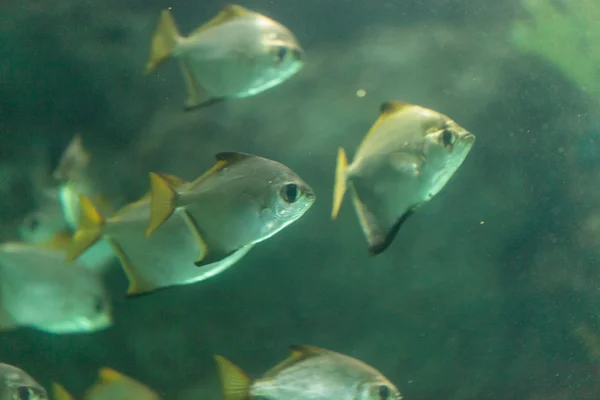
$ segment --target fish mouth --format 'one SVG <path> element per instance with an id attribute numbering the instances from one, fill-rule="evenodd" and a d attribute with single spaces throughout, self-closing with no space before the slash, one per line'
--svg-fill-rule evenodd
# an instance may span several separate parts
<path id="1" fill-rule="evenodd" d="M 468 144 L 471 144 L 475 142 L 475 136 L 472 134 L 468 132 L 467 132 L 463 134 L 461 140 L 464 142 Z"/>
<path id="2" fill-rule="evenodd" d="M 294 60 L 299 61 L 303 61 L 305 56 L 304 50 L 303 49 L 298 47 L 295 47 L 291 49 L 291 54 Z"/>

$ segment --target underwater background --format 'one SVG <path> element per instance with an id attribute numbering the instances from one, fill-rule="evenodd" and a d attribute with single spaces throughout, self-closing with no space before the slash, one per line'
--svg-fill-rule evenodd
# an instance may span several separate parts
<path id="1" fill-rule="evenodd" d="M 125 204 L 147 192 L 149 171 L 170 173 L 193 180 L 213 165 L 216 152 L 241 150 L 283 162 L 310 183 L 318 198 L 313 208 L 293 226 L 261 244 L 230 269 L 209 280 L 126 300 L 127 281 L 116 260 L 105 278 L 113 297 L 114 327 L 92 334 L 54 335 L 25 328 L 0 334 L 0 361 L 21 367 L 47 387 L 55 380 L 80 396 L 95 378 L 99 367 L 112 367 L 152 387 L 166 399 L 221 398 L 212 354 L 223 354 L 255 377 L 287 355 L 287 345 L 304 342 L 348 354 L 375 366 L 399 387 L 405 399 L 600 399 L 600 184 L 600 111 L 600 4 L 592 0 L 368 0 L 241 0 L 237 3 L 280 21 L 293 31 L 306 52 L 306 65 L 295 77 L 265 93 L 191 112 L 181 111 L 185 92 L 178 65 L 170 60 L 155 75 L 143 75 L 151 38 L 161 9 L 170 8 L 184 34 L 215 15 L 225 3 L 214 0 L 55 0 L 1 0 L 0 5 L 0 231 L 2 241 L 18 240 L 18 227 L 26 214 L 39 207 L 38 175 L 53 168 L 73 135 L 79 133 L 90 152 L 104 192 Z M 383 254 L 371 258 L 349 200 L 334 222 L 330 217 L 337 146 L 353 153 L 378 114 L 382 101 L 398 99 L 442 111 L 478 137 L 473 151 L 444 190 L 405 224 L 392 246 Z"/>

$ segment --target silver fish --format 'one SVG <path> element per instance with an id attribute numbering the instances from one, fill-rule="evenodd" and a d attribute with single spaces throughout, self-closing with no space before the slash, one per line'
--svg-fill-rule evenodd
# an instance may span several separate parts
<path id="1" fill-rule="evenodd" d="M 151 207 L 152 211 L 147 233 L 149 235 L 166 222 L 175 210 L 184 210 L 191 221 L 202 249 L 202 256 L 195 261 L 196 266 L 207 265 L 223 259 L 249 245 L 253 245 L 266 240 L 297 220 L 311 207 L 315 200 L 314 191 L 301 178 L 285 165 L 272 160 L 245 153 L 228 152 L 216 154 L 217 164 L 194 182 L 174 187 L 159 175 L 151 173 Z"/>
<path id="2" fill-rule="evenodd" d="M 193 32 L 187 37 L 182 37 L 169 11 L 162 12 L 160 21 L 152 40 L 150 59 L 146 67 L 146 73 L 152 72 L 163 61 L 171 56 L 178 58 L 186 82 L 188 97 L 184 105 L 187 110 L 211 104 L 226 99 L 249 97 L 258 94 L 283 82 L 298 72 L 303 67 L 303 51 L 293 34 L 281 24 L 265 16 L 236 5 L 228 5 L 213 19 Z"/>
<path id="3" fill-rule="evenodd" d="M 19 368 L 4 363 L 0 363 L 0 400 L 48 400 L 49 398 L 45 389 L 27 373 Z"/>
<path id="4" fill-rule="evenodd" d="M 130 283 L 127 293 L 128 297 L 140 296 L 173 286 L 190 284 L 202 281 L 220 273 L 232 265 L 248 252 L 252 246 L 245 246 L 222 260 L 200 268 L 194 267 L 194 261 L 203 254 L 193 226 L 186 213 L 177 211 L 152 237 L 146 237 L 145 233 L 148 225 L 150 213 L 150 196 L 145 196 L 137 201 L 126 206 L 109 219 L 105 219 L 95 208 L 90 200 L 81 196 L 82 211 L 81 226 L 75 234 L 67 255 L 68 262 L 87 254 L 87 250 L 99 240 L 104 239 L 108 242 L 119 259 Z M 162 179 L 168 179 L 174 186 L 178 185 L 174 177 L 162 174 Z"/>
<path id="5" fill-rule="evenodd" d="M 402 225 L 410 215 L 436 195 L 446 184 L 463 162 L 475 141 L 475 137 L 448 117 L 436 111 L 398 101 L 388 101 L 381 106 L 381 114 L 357 149 L 353 162 L 349 165 L 344 151 L 341 147 L 338 152 L 332 218 L 336 218 L 347 187 L 351 188 L 354 205 L 363 231 L 368 241 L 370 253 L 375 256 L 388 248 Z"/>
<path id="6" fill-rule="evenodd" d="M 58 334 L 82 332 L 91 332 L 107 328 L 112 324 L 110 300 L 100 278 L 80 264 L 68 265 L 64 262 L 66 254 L 63 250 L 23 243 L 5 243 L 0 246 L 0 329 L 7 330 L 21 327 L 30 327 L 43 331 Z"/>
<path id="7" fill-rule="evenodd" d="M 253 381 L 239 368 L 226 359 L 220 356 L 215 356 L 221 379 L 224 400 L 247 400 L 260 399 L 283 400 L 327 400 L 334 399 L 357 400 L 401 400 L 402 396 L 396 387 L 382 374 L 370 366 L 356 359 L 332 351 L 309 346 L 296 345 L 291 347 L 292 356 L 270 370 L 260 378 Z"/>

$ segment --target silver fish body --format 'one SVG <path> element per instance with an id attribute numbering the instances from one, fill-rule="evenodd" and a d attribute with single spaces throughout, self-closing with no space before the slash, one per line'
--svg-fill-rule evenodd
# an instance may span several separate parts
<path id="1" fill-rule="evenodd" d="M 465 160 L 475 140 L 475 136 L 444 115 L 433 110 L 400 102 L 386 102 L 382 107 L 382 114 L 360 145 L 351 164 L 347 164 L 346 156 L 341 148 L 338 154 L 338 162 L 332 217 L 336 216 L 347 185 L 351 188 L 353 200 L 363 231 L 368 240 L 371 254 L 379 254 L 387 248 L 406 219 L 441 190 Z"/>
<path id="2" fill-rule="evenodd" d="M 243 372 L 222 357 L 217 358 L 224 388 L 225 400 L 239 400 L 244 393 L 251 399 L 292 400 L 322 400 L 335 399 L 358 400 L 401 400 L 402 396 L 396 387 L 382 374 L 372 367 L 354 358 L 335 352 L 310 346 L 292 346 L 292 356 L 270 370 L 262 377 L 254 381 L 244 378 Z M 245 385 L 239 385 L 245 381 Z"/>
<path id="3" fill-rule="evenodd" d="M 154 232 L 177 209 L 183 209 L 189 216 L 205 251 L 203 256 L 195 264 L 201 266 L 220 260 L 249 245 L 253 245 L 266 240 L 297 220 L 311 207 L 315 200 L 314 192 L 297 174 L 283 164 L 265 158 L 243 153 L 230 153 L 217 154 L 217 164 L 207 173 L 194 182 L 174 189 L 156 175 L 152 175 L 152 216 L 149 227 L 149 233 Z"/>
<path id="4" fill-rule="evenodd" d="M 3 363 L 0 363 L 0 400 L 48 400 L 49 398 L 46 390 L 34 379 L 27 373 L 21 369 L 14 366 Z"/>
<path id="5" fill-rule="evenodd" d="M 155 234 L 149 237 L 145 235 L 150 212 L 149 201 L 140 201 L 129 206 L 114 219 L 107 221 L 103 233 L 108 239 L 120 260 L 128 276 L 131 285 L 127 292 L 129 296 L 139 295 L 156 291 L 168 287 L 196 283 L 217 275 L 232 265 L 248 252 L 252 246 L 245 246 L 225 259 L 204 266 L 199 268 L 194 265 L 194 261 L 202 256 L 202 248 L 198 245 L 198 241 L 190 227 L 187 215 L 181 211 L 176 211 Z"/>
<path id="6" fill-rule="evenodd" d="M 100 278 L 80 264 L 70 265 L 65 264 L 65 251 L 21 243 L 5 243 L 0 246 L 0 329 L 13 329 L 21 326 L 34 328 L 43 331 L 57 334 L 89 332 L 105 329 L 112 324 L 110 300 Z"/>
<path id="7" fill-rule="evenodd" d="M 178 57 L 188 90 L 187 109 L 195 108 L 225 99 L 249 97 L 269 89 L 285 81 L 298 72 L 303 67 L 303 50 L 291 31 L 279 23 L 265 16 L 236 5 L 225 6 L 218 16 L 195 31 L 188 37 L 181 36 L 169 12 L 164 10 L 153 40 L 150 60 L 147 66 L 147 71 L 151 71 L 168 56 Z"/>

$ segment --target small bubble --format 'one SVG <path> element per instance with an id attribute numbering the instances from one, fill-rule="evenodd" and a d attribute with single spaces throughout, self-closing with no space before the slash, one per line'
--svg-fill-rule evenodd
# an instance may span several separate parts
<path id="1" fill-rule="evenodd" d="M 362 89 L 358 89 L 356 92 L 356 96 L 360 98 L 364 97 L 365 95 L 366 97 L 366 90 Z"/>
<path id="2" fill-rule="evenodd" d="M 482 220 L 481 222 L 480 220 L 480 225 L 482 225 L 486 222 Z"/>

